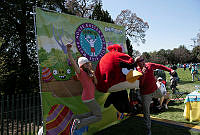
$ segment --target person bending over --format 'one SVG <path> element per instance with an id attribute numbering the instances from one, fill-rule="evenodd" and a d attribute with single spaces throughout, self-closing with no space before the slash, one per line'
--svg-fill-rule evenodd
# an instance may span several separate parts
<path id="1" fill-rule="evenodd" d="M 157 90 L 158 89 L 156 83 L 155 77 L 154 75 L 154 71 L 155 69 L 159 69 L 170 72 L 173 74 L 176 72 L 172 69 L 167 67 L 160 64 L 150 63 L 145 63 L 145 61 L 143 57 L 141 56 L 139 56 L 135 58 L 135 62 L 137 63 L 137 70 L 143 74 L 144 75 L 139 78 L 140 83 L 139 84 L 142 101 L 143 106 L 144 120 L 144 121 L 146 125 L 147 131 L 147 135 L 151 135 L 151 128 L 150 111 L 150 105 L 152 98 L 152 97 L 159 98 L 161 97 Z"/>

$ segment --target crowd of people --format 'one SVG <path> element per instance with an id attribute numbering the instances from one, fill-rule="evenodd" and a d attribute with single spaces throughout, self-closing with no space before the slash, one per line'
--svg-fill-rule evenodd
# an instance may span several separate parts
<path id="1" fill-rule="evenodd" d="M 196 63 L 184 64 L 179 64 L 178 62 L 177 66 L 175 63 L 174 65 L 170 64 L 169 67 L 173 69 L 173 68 L 177 68 L 175 69 L 179 68 L 183 68 L 185 72 L 186 71 L 188 67 L 189 72 L 190 71 L 192 79 L 192 82 L 194 82 L 196 78 L 199 82 L 200 80 L 198 70 L 200 66 L 200 63 Z"/>
<path id="2" fill-rule="evenodd" d="M 151 135 L 151 130 L 150 107 L 152 99 L 153 98 L 154 98 L 158 99 L 159 103 L 159 108 L 165 107 L 163 108 L 168 109 L 168 104 L 170 101 L 170 94 L 171 93 L 166 90 L 166 82 L 162 77 L 158 76 L 154 76 L 154 70 L 158 69 L 162 70 L 167 71 L 170 73 L 170 83 L 171 83 L 170 87 L 175 94 L 176 89 L 178 78 L 179 80 L 178 75 L 176 71 L 177 67 L 175 66 L 168 67 L 160 64 L 145 62 L 145 59 L 141 56 L 139 56 L 134 59 L 135 65 L 136 70 L 142 73 L 143 74 L 139 79 L 139 88 L 144 117 L 144 121 L 146 126 L 147 135 Z M 72 45 L 68 44 L 67 47 L 68 56 L 72 63 L 72 65 L 75 71 L 77 76 L 81 83 L 83 88 L 82 96 L 82 100 L 85 105 L 87 106 L 90 111 L 89 113 L 83 114 L 78 115 L 74 117 L 74 119 L 71 130 L 71 134 L 73 134 L 74 130 L 78 129 L 84 126 L 101 120 L 102 116 L 101 109 L 98 103 L 96 102 L 95 97 L 95 84 L 97 84 L 97 80 L 93 70 L 91 64 L 87 58 L 85 57 L 81 57 L 78 59 L 78 63 L 77 65 L 70 52 L 70 50 Z M 192 64 L 188 66 L 190 71 L 191 71 L 193 82 L 195 77 L 199 78 L 197 75 L 198 71 L 196 65 Z M 184 70 L 186 70 L 187 65 L 183 65 Z M 163 103 L 165 99 L 165 103 L 163 105 Z"/>

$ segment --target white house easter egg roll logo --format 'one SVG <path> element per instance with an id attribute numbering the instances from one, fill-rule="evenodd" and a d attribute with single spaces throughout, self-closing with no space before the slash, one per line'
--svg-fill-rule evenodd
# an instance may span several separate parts
<path id="1" fill-rule="evenodd" d="M 106 42 L 103 34 L 99 28 L 95 25 L 91 23 L 84 23 L 80 25 L 75 32 L 75 39 L 78 51 L 84 56 L 88 58 L 91 61 L 97 61 L 102 57 L 103 57 L 106 51 Z"/>

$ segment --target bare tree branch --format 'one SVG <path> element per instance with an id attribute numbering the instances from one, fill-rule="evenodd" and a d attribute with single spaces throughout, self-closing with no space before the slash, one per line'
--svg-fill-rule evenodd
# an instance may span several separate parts
<path id="1" fill-rule="evenodd" d="M 131 12 L 130 10 L 126 9 L 127 10 L 122 10 L 120 14 L 117 17 L 115 21 L 116 24 L 120 25 L 125 27 L 126 32 L 126 36 L 133 39 L 138 43 L 140 40 L 143 43 L 145 43 L 145 33 L 147 29 L 148 31 L 149 27 L 148 23 L 143 21 L 143 19 L 139 18 L 136 14 Z"/>

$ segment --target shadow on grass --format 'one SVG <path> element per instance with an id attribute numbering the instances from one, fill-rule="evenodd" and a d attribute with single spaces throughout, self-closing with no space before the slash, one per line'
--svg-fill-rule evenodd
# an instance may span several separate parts
<path id="1" fill-rule="evenodd" d="M 168 105 L 173 106 L 177 106 L 185 104 L 184 103 L 184 101 L 170 101 Z"/>
<path id="2" fill-rule="evenodd" d="M 145 125 L 144 124 L 143 118 L 135 116 L 132 116 L 123 121 L 118 124 L 112 126 L 102 130 L 94 134 L 95 135 L 146 135 Z M 196 132 L 193 134 L 189 131 L 190 129 L 182 127 L 180 127 L 168 124 L 162 124 L 158 122 L 154 121 L 152 121 L 152 135 L 197 135 L 200 133 Z"/>
<path id="3" fill-rule="evenodd" d="M 180 80 L 182 81 L 178 82 L 178 84 L 185 85 L 183 84 L 193 83 L 193 81 L 184 81 Z"/>
<path id="4" fill-rule="evenodd" d="M 183 112 L 184 110 L 183 109 L 175 108 L 170 106 L 168 110 L 165 109 L 160 112 L 153 112 L 150 114 L 156 114 L 154 115 L 159 114 L 165 112 L 165 111 L 170 112 Z"/>

